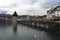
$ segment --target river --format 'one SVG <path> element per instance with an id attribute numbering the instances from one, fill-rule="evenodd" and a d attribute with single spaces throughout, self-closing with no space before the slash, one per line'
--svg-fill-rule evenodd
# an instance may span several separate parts
<path id="1" fill-rule="evenodd" d="M 52 32 L 47 32 L 43 30 L 38 29 L 30 27 L 31 26 L 26 26 L 19 24 L 17 24 L 17 30 L 13 30 L 13 26 L 12 23 L 5 21 L 0 21 L 0 40 L 60 40 L 60 34 Z"/>

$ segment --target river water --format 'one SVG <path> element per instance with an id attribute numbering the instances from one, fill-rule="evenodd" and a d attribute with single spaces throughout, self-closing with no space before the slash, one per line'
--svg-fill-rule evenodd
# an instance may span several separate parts
<path id="1" fill-rule="evenodd" d="M 12 23 L 5 21 L 0 21 L 0 40 L 60 40 L 60 34 L 53 32 L 47 32 L 43 30 L 38 29 L 30 27 L 31 26 L 26 26 L 18 24 L 17 25 L 17 30 L 13 30 L 13 26 Z"/>

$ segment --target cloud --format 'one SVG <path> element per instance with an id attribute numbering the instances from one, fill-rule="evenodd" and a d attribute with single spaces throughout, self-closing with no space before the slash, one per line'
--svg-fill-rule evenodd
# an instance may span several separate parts
<path id="1" fill-rule="evenodd" d="M 48 0 L 41 6 L 44 8 L 51 8 L 55 6 L 60 5 L 60 0 Z"/>
<path id="2" fill-rule="evenodd" d="M 28 15 L 43 15 L 46 14 L 47 9 L 44 9 L 44 7 L 42 7 L 43 6 L 43 3 L 45 5 L 46 2 L 47 0 L 18 0 L 18 1 L 17 0 L 6 0 L 6 1 L 4 0 L 0 3 L 0 9 L 3 9 L 9 11 L 10 14 L 13 14 L 13 13 L 16 10 L 18 12 L 19 15 L 26 15 L 27 13 Z M 2 2 L 3 2 L 3 5 L 2 5 Z M 4 1 L 4 2 L 3 1 Z"/>

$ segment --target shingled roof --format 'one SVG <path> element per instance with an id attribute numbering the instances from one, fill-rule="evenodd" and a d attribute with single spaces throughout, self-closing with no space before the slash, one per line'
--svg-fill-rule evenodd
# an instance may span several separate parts
<path id="1" fill-rule="evenodd" d="M 16 10 L 12 16 L 18 16 Z"/>
<path id="2" fill-rule="evenodd" d="M 60 8 L 60 6 L 56 6 L 58 7 L 52 8 L 52 11 L 51 8 L 48 12 L 47 10 L 48 13 L 50 10 L 50 14 L 54 12 L 54 10 L 55 12 L 57 8 Z"/>

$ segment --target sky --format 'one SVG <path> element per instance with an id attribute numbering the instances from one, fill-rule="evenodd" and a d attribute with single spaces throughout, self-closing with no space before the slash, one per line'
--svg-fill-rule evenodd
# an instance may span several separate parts
<path id="1" fill-rule="evenodd" d="M 18 15 L 43 15 L 47 14 L 47 10 L 55 6 L 60 5 L 60 0 L 0 0 L 0 10 L 2 10 L 8 12 L 9 14 L 13 14 L 14 11 L 16 11 Z"/>

